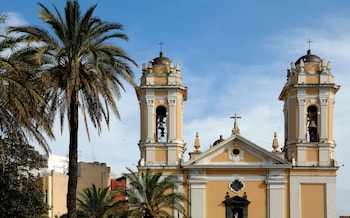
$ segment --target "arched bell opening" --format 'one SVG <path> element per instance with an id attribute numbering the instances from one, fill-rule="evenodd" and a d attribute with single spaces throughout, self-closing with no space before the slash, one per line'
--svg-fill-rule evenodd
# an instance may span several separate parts
<path id="1" fill-rule="evenodd" d="M 308 134 L 309 142 L 317 142 L 319 141 L 318 132 L 318 122 L 317 118 L 318 110 L 316 106 L 309 106 L 307 110 L 308 130 Z"/>
<path id="2" fill-rule="evenodd" d="M 167 126 L 167 122 L 166 117 L 167 111 L 165 107 L 163 106 L 158 106 L 156 110 L 156 137 L 158 142 L 166 142 Z"/>

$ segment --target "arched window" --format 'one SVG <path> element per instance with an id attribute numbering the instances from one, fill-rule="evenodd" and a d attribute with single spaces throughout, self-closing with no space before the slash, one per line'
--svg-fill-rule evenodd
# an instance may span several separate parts
<path id="1" fill-rule="evenodd" d="M 158 106 L 156 110 L 156 130 L 157 138 L 158 142 L 166 142 L 166 132 L 167 128 L 166 117 L 166 108 L 163 106 Z"/>
<path id="2" fill-rule="evenodd" d="M 317 107 L 315 106 L 309 106 L 307 111 L 308 125 L 309 141 L 312 142 L 318 142 L 318 132 L 317 111 Z"/>

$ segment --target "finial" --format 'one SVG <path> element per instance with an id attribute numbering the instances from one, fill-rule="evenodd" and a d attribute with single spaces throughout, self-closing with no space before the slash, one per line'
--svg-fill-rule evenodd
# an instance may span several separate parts
<path id="1" fill-rule="evenodd" d="M 272 144 L 273 150 L 274 148 L 273 152 L 278 152 L 279 143 L 278 142 L 277 134 L 278 133 L 274 132 L 274 138 Z"/>
<path id="2" fill-rule="evenodd" d="M 236 115 L 236 112 L 235 115 L 229 118 L 233 118 L 234 120 L 234 128 L 232 130 L 232 134 L 240 134 L 240 129 L 238 128 L 237 119 L 242 118 L 242 117 Z"/>
<path id="3" fill-rule="evenodd" d="M 226 201 L 228 201 L 230 197 L 228 192 L 227 191 L 225 197 Z"/>
<path id="4" fill-rule="evenodd" d="M 200 152 L 199 148 L 200 150 L 200 142 L 198 132 L 196 132 L 196 136 L 194 144 L 195 150 L 195 152 Z"/>
<path id="5" fill-rule="evenodd" d="M 327 64 L 327 70 L 330 70 L 328 71 L 332 70 L 332 65 L 331 61 L 328 61 Z"/>
<path id="6" fill-rule="evenodd" d="M 291 70 L 295 71 L 296 69 L 295 62 L 291 62 L 290 65 L 291 63 Z"/>

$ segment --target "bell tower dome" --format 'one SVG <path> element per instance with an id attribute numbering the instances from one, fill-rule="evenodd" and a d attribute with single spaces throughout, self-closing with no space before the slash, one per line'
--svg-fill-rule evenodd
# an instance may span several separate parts
<path id="1" fill-rule="evenodd" d="M 299 58 L 296 62 L 292 62 L 290 68 L 287 72 L 287 81 L 280 94 L 279 99 L 284 101 L 284 115 L 285 125 L 284 129 L 285 141 L 284 150 L 287 154 L 287 158 L 296 166 L 326 166 L 331 167 L 335 166 L 334 153 L 335 144 L 333 136 L 333 110 L 335 102 L 335 95 L 341 86 L 334 84 L 333 79 L 331 61 L 326 62 L 316 55 L 312 54 L 310 48 L 305 55 Z"/>
<path id="2" fill-rule="evenodd" d="M 183 104 L 187 99 L 187 87 L 182 86 L 182 79 L 180 73 L 180 65 L 176 63 L 176 67 L 171 60 L 163 56 L 161 51 L 159 57 L 155 58 L 142 66 L 142 71 L 141 84 L 136 89 L 137 96 L 139 101 L 140 109 L 140 136 L 139 147 L 141 156 L 138 168 L 154 168 L 166 166 L 170 167 L 179 165 L 182 159 L 185 144 L 183 138 Z"/>

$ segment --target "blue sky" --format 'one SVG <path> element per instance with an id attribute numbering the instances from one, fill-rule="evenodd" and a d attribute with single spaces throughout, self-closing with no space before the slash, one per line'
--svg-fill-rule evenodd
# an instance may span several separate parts
<path id="1" fill-rule="evenodd" d="M 290 63 L 306 53 L 308 47 L 307 40 L 312 39 L 311 51 L 327 61 L 332 61 L 335 82 L 342 86 L 336 96 L 334 133 L 337 144 L 335 158 L 340 166 L 337 179 L 337 200 L 338 214 L 350 215 L 350 189 L 349 185 L 350 179 L 350 147 L 347 142 L 350 106 L 349 100 L 350 88 L 350 1 L 343 0 L 333 1 L 303 1 L 299 0 L 289 1 L 230 0 L 214 1 L 205 0 L 153 1 L 82 0 L 83 12 L 90 6 L 97 3 L 96 14 L 103 20 L 121 22 L 124 26 L 125 33 L 130 37 L 129 42 L 116 41 L 140 66 L 158 56 L 160 50 L 159 41 L 164 42 L 163 49 L 164 55 L 181 65 L 183 84 L 188 87 L 189 98 L 184 107 L 184 138 L 187 145 L 187 151 L 192 151 L 196 132 L 199 132 L 203 152 L 222 134 L 225 138 L 230 136 L 234 121 L 228 117 L 236 113 L 243 117 L 238 121 L 242 136 L 271 151 L 273 132 L 277 132 L 280 143 L 283 142 L 283 102 L 278 101 L 278 96 L 286 81 L 286 70 L 290 67 Z M 106 162 L 118 177 L 125 171 L 125 167 L 135 168 L 139 157 L 138 144 L 139 136 L 139 107 L 135 93 L 132 87 L 128 87 L 119 103 L 121 121 L 116 120 L 112 121 L 109 132 L 106 126 L 100 136 L 93 132 L 92 140 L 88 143 L 84 129 L 80 128 L 79 157 L 81 161 L 95 161 Z M 43 25 L 37 17 L 38 8 L 37 0 L 10 0 L 1 6 L 1 12 L 10 12 L 10 24 L 20 24 Z M 62 136 L 57 126 L 56 142 L 51 142 L 51 148 L 54 154 L 63 155 L 68 154 L 68 140 L 67 127 Z M 41 2 L 51 9 L 53 2 L 62 10 L 65 1 L 46 1 Z M 139 84 L 141 68 L 135 68 L 136 80 Z"/>

